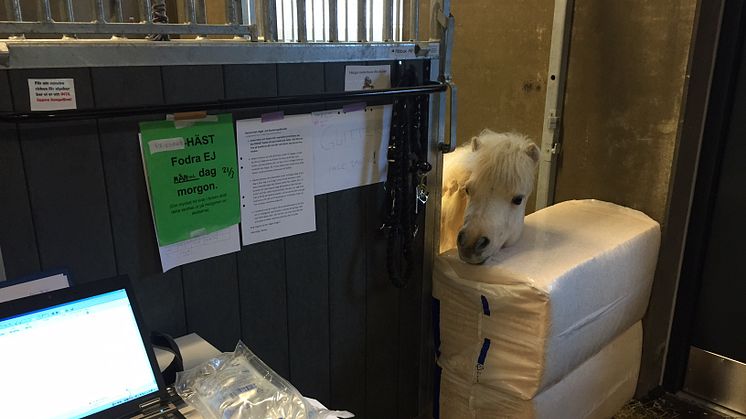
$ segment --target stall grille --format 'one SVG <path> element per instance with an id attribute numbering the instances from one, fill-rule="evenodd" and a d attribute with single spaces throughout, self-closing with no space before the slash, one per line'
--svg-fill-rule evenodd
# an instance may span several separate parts
<path id="1" fill-rule="evenodd" d="M 283 42 L 398 42 L 418 40 L 419 28 L 419 1 L 415 0 L 82 0 L 39 0 L 35 1 L 5 0 L 0 12 L 0 38 L 59 38 L 70 39 L 109 36 L 118 38 L 127 37 L 143 37 L 154 34 L 203 39 L 233 37 L 256 41 Z"/>

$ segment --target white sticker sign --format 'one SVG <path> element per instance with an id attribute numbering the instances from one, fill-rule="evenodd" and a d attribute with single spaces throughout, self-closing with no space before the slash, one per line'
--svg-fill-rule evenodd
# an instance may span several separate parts
<path id="1" fill-rule="evenodd" d="M 151 154 L 168 151 L 181 150 L 185 149 L 185 143 L 183 138 L 180 137 L 176 138 L 170 138 L 158 140 L 153 140 L 148 143 L 149 148 Z"/>
<path id="2" fill-rule="evenodd" d="M 74 81 L 74 79 L 70 78 L 68 79 L 28 79 L 30 106 L 31 111 L 43 111 L 62 110 L 77 109 Z"/>
<path id="3" fill-rule="evenodd" d="M 374 66 L 346 66 L 345 79 L 345 91 L 368 90 L 386 89 L 391 88 L 390 65 L 378 65 Z"/>

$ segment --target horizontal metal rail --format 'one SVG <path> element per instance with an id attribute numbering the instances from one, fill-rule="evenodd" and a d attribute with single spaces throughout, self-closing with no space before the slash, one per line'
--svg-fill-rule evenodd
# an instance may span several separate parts
<path id="1" fill-rule="evenodd" d="M 152 114 L 241 109 L 276 106 L 283 106 L 303 104 L 348 101 L 364 101 L 370 99 L 391 98 L 431 94 L 445 91 L 447 87 L 444 83 L 436 82 L 430 82 L 420 86 L 373 90 L 367 90 L 307 95 L 285 96 L 240 99 L 188 104 L 164 105 L 83 110 L 42 111 L 32 112 L 0 112 L 0 121 L 16 123 L 31 122 L 47 122 L 105 118 Z"/>
<path id="2" fill-rule="evenodd" d="M 245 40 L 173 40 L 169 42 L 155 42 L 139 39 L 109 39 L 104 40 L 78 40 L 74 42 L 59 40 L 0 41 L 0 69 L 61 68 L 136 66 L 186 65 L 236 64 L 293 63 L 316 63 L 367 61 L 389 61 L 438 58 L 439 50 L 436 42 L 418 43 L 302 43 L 249 42 Z"/>
<path id="3" fill-rule="evenodd" d="M 180 34 L 185 35 L 251 35 L 253 31 L 253 25 L 246 26 L 242 25 L 189 24 L 173 23 L 165 24 L 143 23 L 103 23 L 93 22 L 89 23 L 71 22 L 10 22 L 2 21 L 0 25 L 0 33 L 14 34 L 18 33 L 29 34 L 107 34 L 112 35 L 116 34 L 147 35 L 152 33 L 175 35 Z"/>

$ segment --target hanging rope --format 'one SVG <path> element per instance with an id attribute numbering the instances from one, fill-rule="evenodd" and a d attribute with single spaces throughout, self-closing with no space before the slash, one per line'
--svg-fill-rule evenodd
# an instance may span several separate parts
<path id="1" fill-rule="evenodd" d="M 387 155 L 388 165 L 387 180 L 385 184 L 386 196 L 386 210 L 384 228 L 387 234 L 387 269 L 391 282 L 397 287 L 401 288 L 407 285 L 411 277 L 414 265 L 412 247 L 412 243 L 418 232 L 417 219 L 418 210 L 427 202 L 427 191 L 425 181 L 426 174 L 432 167 L 426 160 L 426 141 L 423 145 L 423 116 L 427 102 L 425 96 L 397 98 L 393 103 L 390 137 Z M 398 87 L 416 84 L 417 78 L 413 67 L 400 67 L 400 71 Z"/>

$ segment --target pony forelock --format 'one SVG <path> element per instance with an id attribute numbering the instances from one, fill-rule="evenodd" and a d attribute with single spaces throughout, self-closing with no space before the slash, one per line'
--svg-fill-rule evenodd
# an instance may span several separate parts
<path id="1" fill-rule="evenodd" d="M 525 135 L 514 133 L 496 133 L 489 130 L 483 130 L 477 138 L 479 144 L 473 164 L 471 177 L 479 188 L 489 188 L 495 190 L 505 190 L 510 193 L 516 194 L 521 193 L 528 195 L 533 189 L 536 162 L 526 153 L 527 147 L 531 142 Z"/>

